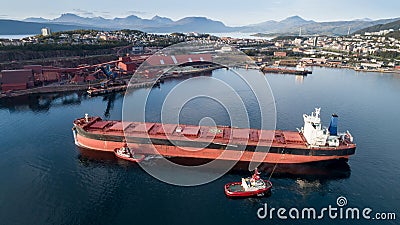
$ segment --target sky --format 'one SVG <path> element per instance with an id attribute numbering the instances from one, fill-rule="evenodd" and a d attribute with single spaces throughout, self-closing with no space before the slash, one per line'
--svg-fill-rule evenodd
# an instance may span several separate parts
<path id="1" fill-rule="evenodd" d="M 142 18 L 150 18 L 156 15 L 167 17 L 176 20 L 189 16 L 203 16 L 224 22 L 227 26 L 233 26 L 253 24 L 263 22 L 269 20 L 281 20 L 291 16 L 298 15 L 307 20 L 314 20 L 319 22 L 326 21 L 351 20 L 364 18 L 379 19 L 400 17 L 400 0 L 394 0 L 377 1 L 373 0 L 332 0 L 328 1 L 320 0 L 262 0 L 258 1 L 250 0 L 146 0 L 119 0 L 115 1 L 91 0 L 16 0 L 8 1 L 6 0 L 2 2 L 0 10 L 0 19 L 14 19 L 21 20 L 28 17 L 43 17 L 49 19 L 58 17 L 63 13 L 74 13 L 81 16 L 88 17 L 101 16 L 106 18 L 123 17 L 134 14 Z"/>

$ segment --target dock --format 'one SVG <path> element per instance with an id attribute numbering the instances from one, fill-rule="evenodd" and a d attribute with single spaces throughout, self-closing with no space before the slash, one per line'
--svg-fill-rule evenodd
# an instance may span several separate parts
<path id="1" fill-rule="evenodd" d="M 116 86 L 104 88 L 89 88 L 87 91 L 87 92 L 90 97 L 95 96 L 97 96 L 110 93 L 117 92 L 125 91 L 127 87 L 127 85 L 123 85 L 119 86 Z"/>

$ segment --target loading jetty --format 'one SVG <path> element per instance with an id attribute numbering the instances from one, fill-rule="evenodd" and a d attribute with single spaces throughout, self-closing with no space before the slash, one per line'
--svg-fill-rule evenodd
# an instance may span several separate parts
<path id="1" fill-rule="evenodd" d="M 128 85 L 124 84 L 126 85 L 113 86 L 104 88 L 99 87 L 101 88 L 89 87 L 87 90 L 88 95 L 91 97 L 107 94 L 109 93 L 122 92 L 126 91 L 128 87 Z M 131 84 L 130 83 L 129 88 L 132 89 L 147 88 L 155 86 L 160 84 L 160 82 L 158 79 L 156 82 L 152 81 L 148 82 L 143 82 Z"/>
<path id="2" fill-rule="evenodd" d="M 127 85 L 119 85 L 121 86 L 116 86 L 105 88 L 95 88 L 89 87 L 89 90 L 88 88 L 87 92 L 90 97 L 97 96 L 110 93 L 117 92 L 125 91 L 127 87 Z"/>

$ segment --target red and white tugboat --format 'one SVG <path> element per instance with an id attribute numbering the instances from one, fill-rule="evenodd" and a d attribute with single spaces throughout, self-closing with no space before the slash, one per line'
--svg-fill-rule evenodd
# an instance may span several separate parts
<path id="1" fill-rule="evenodd" d="M 118 158 L 133 162 L 138 162 L 136 163 L 143 161 L 145 157 L 145 155 L 139 154 L 135 154 L 133 150 L 128 147 L 126 143 L 125 143 L 123 147 L 114 149 L 114 153 Z"/>
<path id="2" fill-rule="evenodd" d="M 241 182 L 235 182 L 229 183 L 225 185 L 225 194 L 229 197 L 259 197 L 264 196 L 270 191 L 272 187 L 272 183 L 268 180 L 264 180 L 260 178 L 260 174 L 256 168 L 252 177 L 244 178 L 243 177 Z"/>

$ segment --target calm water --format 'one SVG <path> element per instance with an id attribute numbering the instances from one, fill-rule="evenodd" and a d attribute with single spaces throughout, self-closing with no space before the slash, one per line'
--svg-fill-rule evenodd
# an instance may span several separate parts
<path id="1" fill-rule="evenodd" d="M 23 35 L 0 35 L 0 39 L 20 39 L 28 37 L 31 37 L 36 35 L 38 34 L 27 34 Z"/>
<path id="2" fill-rule="evenodd" d="M 211 35 L 218 37 L 228 37 L 242 39 L 261 39 L 270 40 L 274 38 L 272 37 L 261 37 L 251 36 L 255 33 L 251 33 L 233 32 L 229 32 L 227 33 L 208 33 Z M 171 33 L 155 33 L 153 34 L 162 35 L 167 35 Z"/>
<path id="3" fill-rule="evenodd" d="M 272 37 L 261 37 L 251 36 L 255 33 L 250 33 L 234 32 L 230 32 L 228 33 L 209 33 L 212 35 L 219 37 L 227 37 L 243 39 L 261 39 L 270 40 L 274 38 Z"/>
<path id="4" fill-rule="evenodd" d="M 359 73 L 349 70 L 314 68 L 314 73 L 303 79 L 289 75 L 266 75 L 274 94 L 278 113 L 277 128 L 293 130 L 303 125 L 302 114 L 311 112 L 315 106 L 322 107 L 322 121 L 328 126 L 330 113 L 339 114 L 339 129 L 351 131 L 358 145 L 356 153 L 348 163 L 318 164 L 279 167 L 272 179 L 274 186 L 270 198 L 233 200 L 227 199 L 223 192 L 223 184 L 234 181 L 249 173 L 238 168 L 212 183 L 195 187 L 177 187 L 160 182 L 143 171 L 139 166 L 116 160 L 112 154 L 100 153 L 79 149 L 74 145 L 71 129 L 73 120 L 87 113 L 109 119 L 121 119 L 123 96 L 119 94 L 93 98 L 78 94 L 49 95 L 42 97 L 31 96 L 0 103 L 0 143 L 2 156 L 0 160 L 0 224 L 210 224 L 314 224 L 318 221 L 258 220 L 256 212 L 266 201 L 270 207 L 314 207 L 318 209 L 331 205 L 336 206 L 336 197 L 345 196 L 350 207 L 371 208 L 376 212 L 396 212 L 399 218 L 400 198 L 398 194 L 400 169 L 400 158 L 398 133 L 400 105 L 400 75 L 372 73 Z M 217 122 L 223 124 L 228 122 L 226 111 L 216 103 L 205 99 L 198 99 L 184 106 L 181 117 L 182 121 L 196 124 L 202 117 L 212 115 Z M 173 80 L 166 82 L 151 95 L 151 108 L 159 108 L 160 99 L 168 93 L 171 88 L 181 81 Z M 249 109 L 251 126 L 257 127 L 258 119 L 249 90 L 238 88 Z M 325 218 L 320 224 L 398 224 L 398 221 L 358 221 L 332 220 Z M 235 78 L 229 70 L 213 71 L 213 76 L 235 83 Z M 257 71 L 240 71 L 247 76 L 257 76 Z M 159 120 L 159 114 L 155 111 L 148 119 Z M 265 170 L 270 171 L 270 166 L 263 166 Z M 198 104 L 206 105 L 199 110 Z M 199 79 L 199 86 L 205 80 Z M 139 89 L 134 95 L 143 91 Z M 158 163 L 154 160 L 148 163 Z"/>

